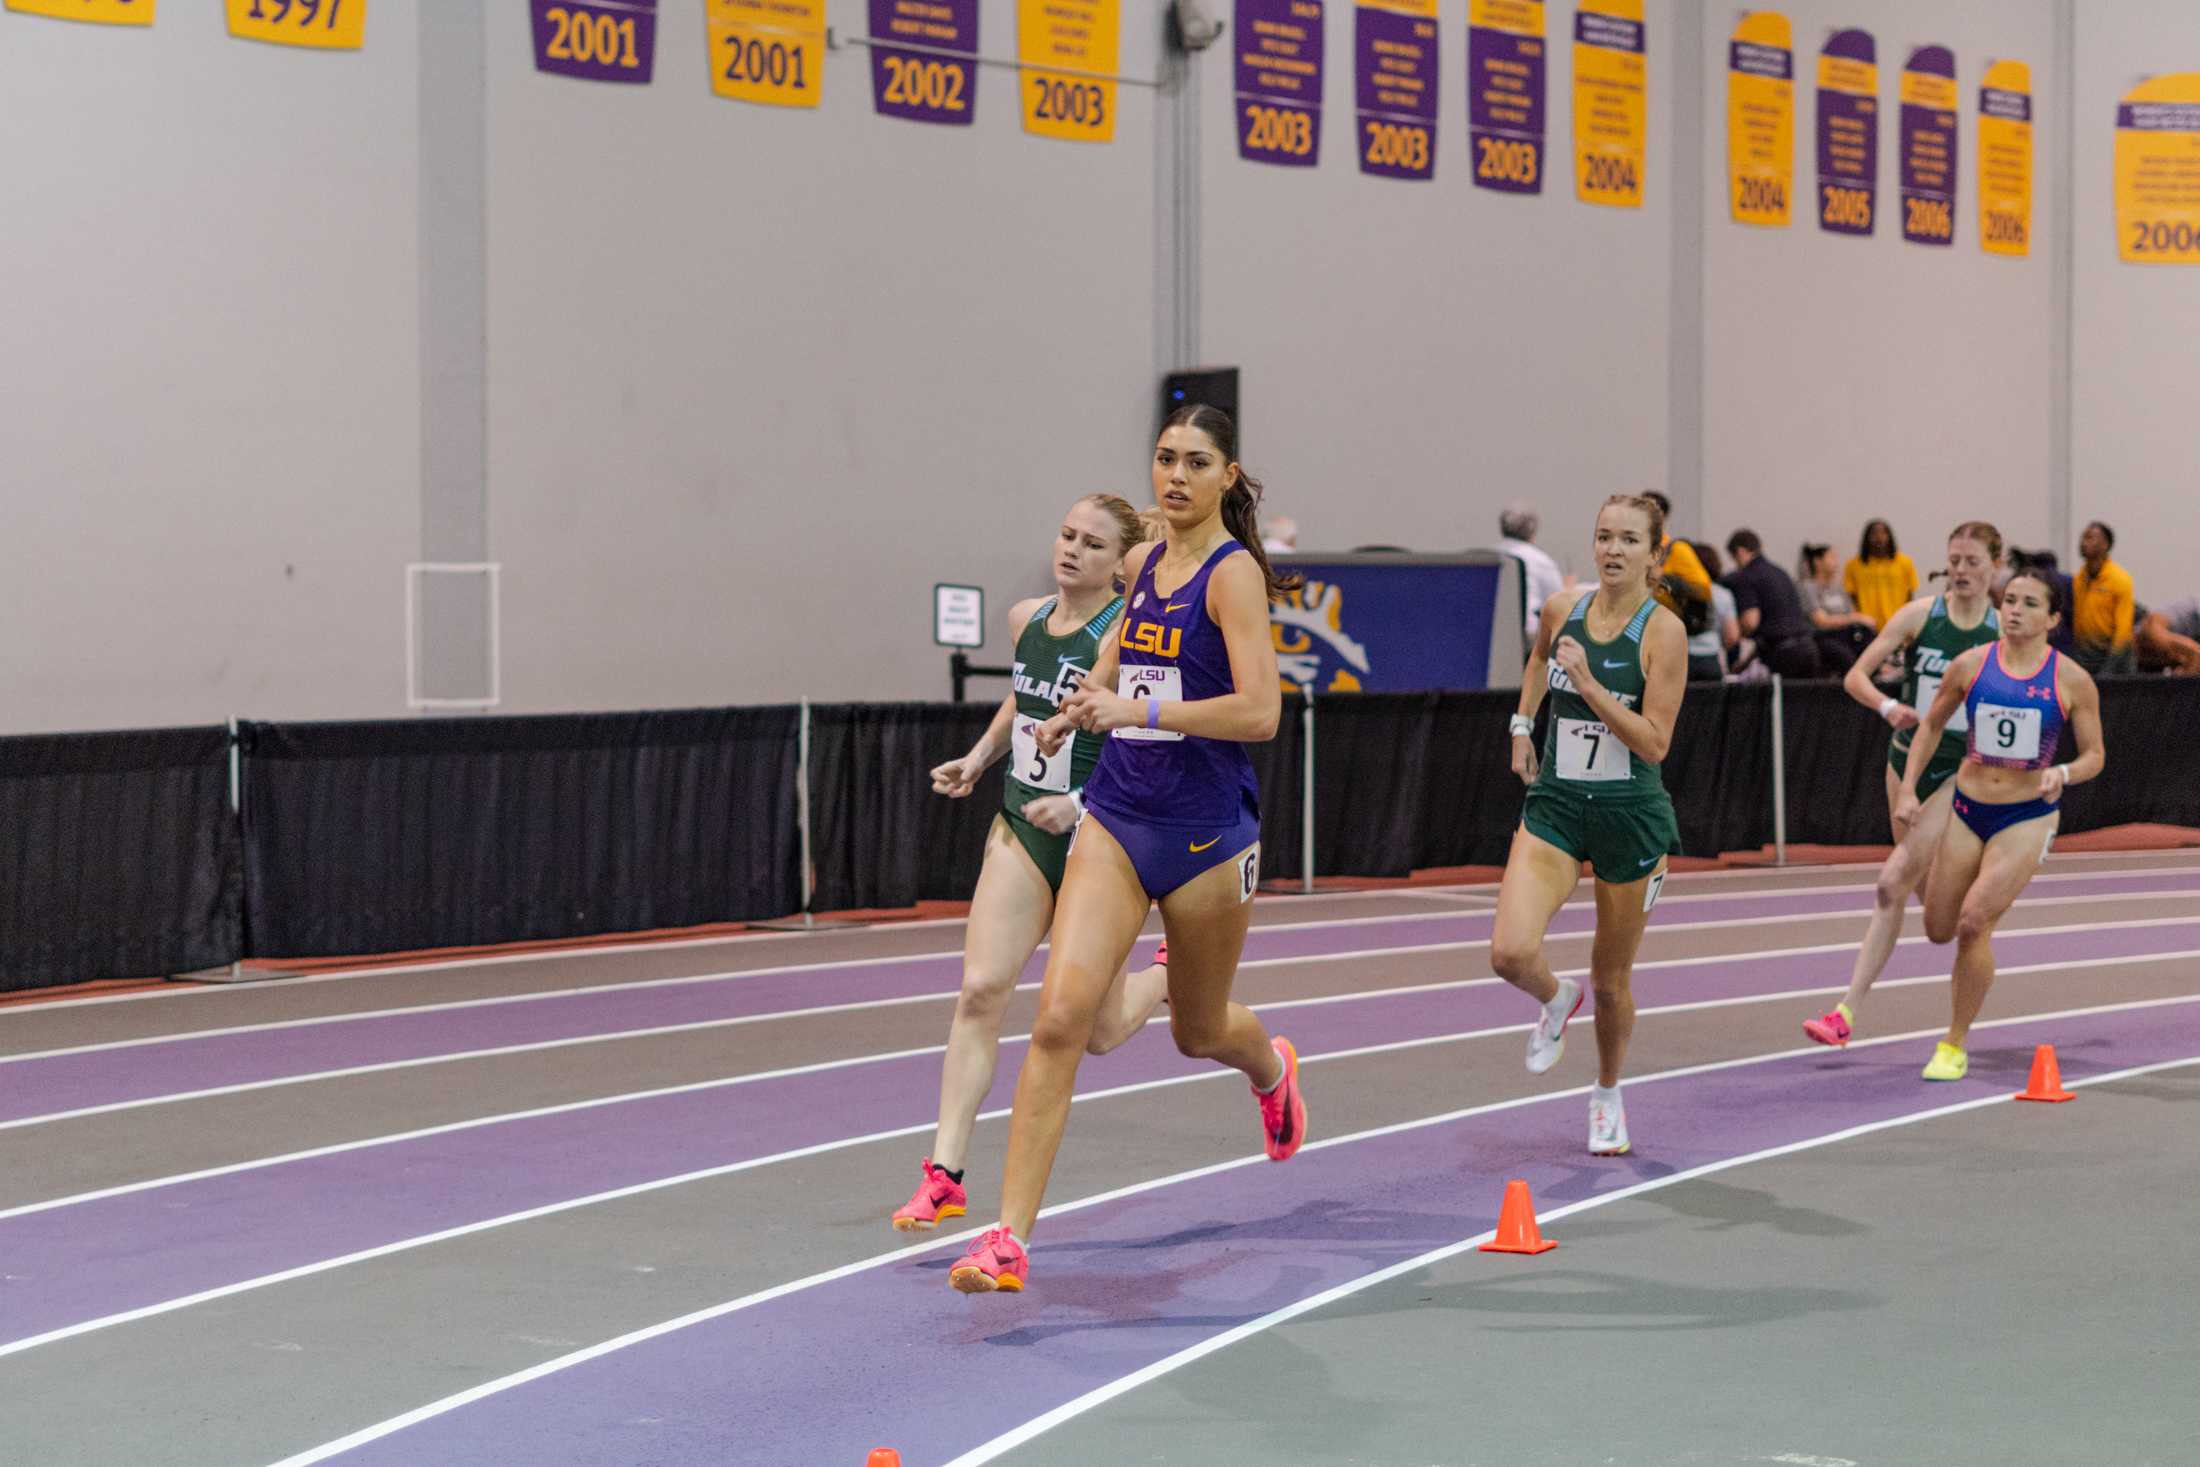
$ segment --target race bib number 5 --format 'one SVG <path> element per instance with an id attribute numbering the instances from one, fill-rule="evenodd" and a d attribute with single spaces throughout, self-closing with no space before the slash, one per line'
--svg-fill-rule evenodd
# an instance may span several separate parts
<path id="1" fill-rule="evenodd" d="M 1627 780 L 1631 775 L 1631 755 L 1617 737 L 1602 722 L 1560 719 L 1557 726 L 1558 741 L 1557 752 L 1558 774 L 1561 779 L 1579 782 L 1603 782 Z"/>
<path id="2" fill-rule="evenodd" d="M 1185 736 L 1180 732 L 1144 727 L 1145 701 L 1172 702 L 1182 701 L 1182 677 L 1180 668 L 1171 666 L 1137 665 L 1120 668 L 1120 679 L 1123 695 L 1137 703 L 1141 719 L 1139 724 L 1114 730 L 1115 738 L 1155 741 L 1178 741 Z"/>
<path id="3" fill-rule="evenodd" d="M 2042 711 L 2037 708 L 2015 708 L 1981 702 L 1979 706 L 1980 720 L 1974 746 L 1982 754 L 1991 758 L 2030 761 L 2039 759 L 2042 730 Z"/>
<path id="4" fill-rule="evenodd" d="M 1014 722 L 1012 731 L 1013 777 L 1020 783 L 1030 788 L 1060 794 L 1069 792 L 1072 773 L 1072 754 L 1074 739 L 1066 739 L 1051 758 L 1040 750 L 1036 736 L 1038 725 L 1034 719 L 1019 717 Z"/>

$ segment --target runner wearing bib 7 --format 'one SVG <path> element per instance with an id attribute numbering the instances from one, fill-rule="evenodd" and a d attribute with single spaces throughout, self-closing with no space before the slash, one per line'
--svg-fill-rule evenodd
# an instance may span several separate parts
<path id="1" fill-rule="evenodd" d="M 1269 599 L 1287 588 L 1260 550 L 1257 484 L 1235 459 L 1235 427 L 1225 413 L 1193 405 L 1171 414 L 1152 450 L 1152 483 L 1167 528 L 1164 541 L 1135 548 L 1124 562 L 1129 591 L 1121 632 L 1036 741 L 1047 752 L 1077 731 L 1108 736 L 1087 791 L 1087 815 L 1067 861 L 1031 1042 L 1017 1084 L 1004 1169 L 1001 1221 L 983 1231 L 949 1272 L 952 1287 L 973 1295 L 1027 1287 L 1031 1234 L 1064 1130 L 1076 1073 L 1108 988 L 1155 901 L 1167 930 L 1172 1034 L 1181 1053 L 1234 1067 L 1253 1085 L 1268 1158 L 1281 1162 L 1296 1153 L 1307 1129 L 1294 1049 L 1230 996 L 1259 876 L 1257 789 L 1244 745 L 1273 738 L 1281 713 L 1280 684 L 1268 613 Z"/>
<path id="2" fill-rule="evenodd" d="M 1052 557 L 1056 595 L 1019 602 L 1008 614 L 1015 639 L 1013 687 L 970 752 L 930 771 L 934 790 L 955 799 L 968 796 L 985 770 L 1008 751 L 1014 758 L 1004 781 L 1003 807 L 992 823 L 966 924 L 963 978 L 943 1060 L 938 1123 L 917 1191 L 889 1220 L 898 1231 L 926 1230 L 966 1212 L 965 1157 L 977 1114 L 994 1080 L 1001 1024 L 1017 979 L 1050 926 L 1082 788 L 1099 756 L 1101 739 L 1085 734 L 1049 752 L 1040 749 L 1036 732 L 1095 666 L 1116 631 L 1123 602 L 1117 586 L 1125 552 L 1142 538 L 1143 527 L 1133 506 L 1115 495 L 1090 495 L 1072 504 L 1057 533 Z M 1163 996 L 1167 976 L 1162 953 L 1154 966 L 1135 974 L 1116 973 L 1102 997 L 1088 1045 L 1094 1053 L 1107 1053 L 1145 1025 Z"/>
<path id="3" fill-rule="evenodd" d="M 1994 978 L 1992 932 L 2046 856 L 2058 823 L 2063 790 L 2097 776 L 2105 765 L 2097 686 L 2086 670 L 2048 645 L 2047 636 L 2059 621 L 2051 588 L 2034 574 L 2020 573 L 2008 582 L 2001 597 L 1999 641 L 1966 652 L 1954 663 L 1917 731 L 1896 817 L 1898 829 L 1916 822 L 1921 808 L 1917 793 L 1921 763 L 1927 766 L 1960 706 L 1969 714 L 1965 758 L 1954 781 L 1953 812 L 1932 862 L 1924 900 L 1927 936 L 1936 944 L 1956 940 L 1951 1024 L 1921 1076 L 1928 1081 L 1960 1081 L 1968 1071 L 1965 1042 Z M 2056 763 L 2058 741 L 2066 721 L 2080 752 L 2068 763 Z"/>
<path id="4" fill-rule="evenodd" d="M 1593 542 L 1598 584 L 1580 595 L 1562 594 L 1546 601 L 1512 725 L 1512 768 L 1528 786 L 1521 826 L 1515 833 L 1500 892 L 1490 955 L 1494 971 L 1542 1005 L 1526 1051 L 1529 1072 L 1543 1074 L 1561 1058 L 1567 1023 L 1583 1002 L 1580 982 L 1555 977 L 1542 950 L 1549 922 L 1577 887 L 1585 861 L 1595 877 L 1597 920 L 1591 967 L 1600 1076 L 1591 1093 L 1589 1143 L 1591 1154 L 1622 1154 L 1630 1148 L 1620 1083 L 1634 1018 L 1630 971 L 1666 873 L 1668 856 L 1679 849 L 1677 822 L 1660 774 L 1687 682 L 1686 633 L 1679 618 L 1651 598 L 1657 547 L 1663 540 L 1662 510 L 1648 497 L 1613 496 L 1600 508 Z M 1548 693 L 1551 725 L 1540 762 L 1532 736 L 1534 716 Z"/>
<path id="5" fill-rule="evenodd" d="M 1865 997 L 1884 969 L 1901 934 L 1909 895 L 1923 882 L 1951 813 L 1954 776 L 1963 759 L 1963 744 L 1947 739 L 1937 748 L 1918 780 L 1920 814 L 1907 827 L 1893 826 L 1915 729 L 1956 660 L 1967 650 L 1993 642 L 2000 634 L 1999 616 L 1992 604 L 1991 579 L 2002 550 L 1998 529 L 1983 520 L 1958 524 L 1947 542 L 1946 592 L 1913 600 L 1897 611 L 1844 677 L 1844 687 L 1853 699 L 1877 712 L 1894 730 L 1883 780 L 1896 846 L 1878 872 L 1872 918 L 1855 957 L 1848 989 L 1840 1004 L 1802 1024 L 1805 1034 L 1815 1042 L 1843 1048 L 1852 1036 Z M 1885 661 L 1900 653 L 1906 672 L 1899 697 L 1885 694 L 1871 679 Z M 1965 730 L 1960 709 L 1949 732 Z"/>

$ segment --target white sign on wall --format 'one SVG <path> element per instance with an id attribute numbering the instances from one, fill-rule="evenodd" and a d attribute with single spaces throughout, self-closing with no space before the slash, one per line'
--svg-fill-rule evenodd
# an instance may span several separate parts
<path id="1" fill-rule="evenodd" d="M 935 584 L 935 643 L 942 646 L 976 648 L 984 642 L 984 593 L 981 587 Z"/>

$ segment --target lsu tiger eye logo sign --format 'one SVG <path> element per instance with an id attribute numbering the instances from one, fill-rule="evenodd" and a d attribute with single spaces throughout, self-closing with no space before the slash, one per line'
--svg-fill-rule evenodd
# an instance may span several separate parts
<path id="1" fill-rule="evenodd" d="M 1900 168 L 1904 239 L 1917 244 L 1948 246 L 1953 242 L 1953 207 L 1958 165 L 1958 101 L 1953 53 L 1946 47 L 1926 46 L 1912 52 L 1901 79 Z"/>
<path id="2" fill-rule="evenodd" d="M 1543 0 L 1470 0 L 1467 82 L 1474 185 L 1501 192 L 1534 194 L 1542 192 L 1546 89 L 1545 21 Z"/>
<path id="3" fill-rule="evenodd" d="M 2033 171 L 2032 105 L 2029 68 L 2021 61 L 2002 60 L 1990 64 L 1980 90 L 1978 127 L 1980 239 L 1984 253 L 2014 257 L 2027 256 L 2032 213 Z"/>
<path id="4" fill-rule="evenodd" d="M 2147 264 L 2200 264 L 2200 73 L 2186 73 L 2149 79 L 2127 95 L 2118 106 L 2114 177 L 2119 255 L 2124 262 Z"/>
<path id="5" fill-rule="evenodd" d="M 1289 567 L 1304 576 L 1304 584 L 1270 606 L 1271 633 L 1285 692 L 1404 691 L 1484 688 L 1488 684 L 1491 639 L 1501 578 L 1500 565 L 1419 558 L 1396 562 L 1317 562 L 1298 556 Z"/>
<path id="6" fill-rule="evenodd" d="M 1785 228 L 1790 224 L 1793 174 L 1793 70 L 1792 31 L 1788 18 L 1779 12 L 1762 11 L 1745 14 L 1730 38 L 1728 79 L 1728 137 L 1730 210 L 1735 222 L 1762 227 Z"/>
<path id="7" fill-rule="evenodd" d="M 1646 44 L 1641 0 L 1588 0 L 1575 15 L 1573 104 L 1577 197 L 1584 203 L 1613 207 L 1641 208 L 1647 131 Z"/>
<path id="8" fill-rule="evenodd" d="M 1283 166 L 1310 167 L 1318 164 L 1324 40 L 1324 0 L 1236 0 L 1234 46 L 1239 155 L 1246 160 Z"/>
<path id="9" fill-rule="evenodd" d="M 1878 163 L 1878 78 L 1874 40 L 1868 32 L 1852 29 L 1838 32 L 1828 40 L 1820 55 L 1817 90 L 1817 166 L 1820 228 L 1826 232 L 1859 236 L 1873 234 Z"/>
<path id="10" fill-rule="evenodd" d="M 1392 178 L 1423 180 L 1433 179 L 1436 144 L 1439 32 L 1436 0 L 1357 0 L 1354 41 L 1360 166 L 1363 173 Z"/>

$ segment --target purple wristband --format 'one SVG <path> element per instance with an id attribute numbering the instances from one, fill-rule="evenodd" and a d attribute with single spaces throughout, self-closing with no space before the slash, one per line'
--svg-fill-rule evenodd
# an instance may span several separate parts
<path id="1" fill-rule="evenodd" d="M 1160 709 L 1160 701 L 1156 699 L 1148 699 L 1145 727 L 1150 730 L 1157 730 L 1159 726 L 1158 721 Z"/>

